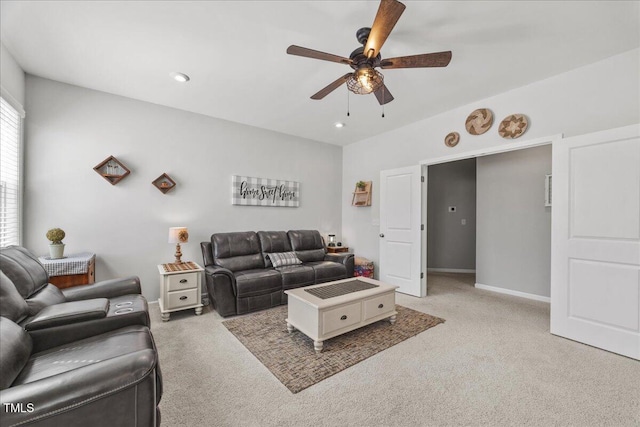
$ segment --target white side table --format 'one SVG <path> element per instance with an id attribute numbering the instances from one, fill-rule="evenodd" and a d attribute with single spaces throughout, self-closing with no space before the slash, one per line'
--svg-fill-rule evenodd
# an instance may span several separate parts
<path id="1" fill-rule="evenodd" d="M 160 274 L 160 292 L 159 305 L 162 316 L 162 321 L 168 321 L 170 317 L 170 313 L 175 311 L 195 308 L 195 315 L 201 315 L 203 305 L 201 302 L 201 279 L 204 269 L 194 262 L 185 262 L 181 264 L 161 264 L 157 266 Z"/>

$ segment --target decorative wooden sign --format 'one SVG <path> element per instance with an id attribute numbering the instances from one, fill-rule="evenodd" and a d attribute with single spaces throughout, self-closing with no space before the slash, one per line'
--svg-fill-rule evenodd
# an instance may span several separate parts
<path id="1" fill-rule="evenodd" d="M 240 176 L 232 176 L 232 205 L 239 205 L 263 206 L 276 207 L 298 207 L 300 197 L 299 186 L 299 182 L 271 179 Z"/>
<path id="2" fill-rule="evenodd" d="M 446 146 L 450 147 L 454 147 L 459 143 L 460 137 L 459 133 L 455 132 L 450 132 L 452 133 L 447 134 L 444 141 Z"/>
<path id="3" fill-rule="evenodd" d="M 504 138 L 511 139 L 515 139 L 523 135 L 526 131 L 528 127 L 528 121 L 526 116 L 522 114 L 514 114 L 505 118 L 501 123 L 498 130 L 499 135 Z"/>
<path id="4" fill-rule="evenodd" d="M 473 111 L 467 118 L 465 124 L 466 129 L 470 135 L 481 135 L 489 130 L 493 123 L 493 114 L 489 109 L 483 108 Z"/>

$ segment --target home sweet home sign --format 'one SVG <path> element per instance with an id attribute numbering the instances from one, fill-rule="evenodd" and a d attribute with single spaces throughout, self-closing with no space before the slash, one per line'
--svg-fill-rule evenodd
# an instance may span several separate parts
<path id="1" fill-rule="evenodd" d="M 234 175 L 232 178 L 232 205 L 239 205 L 264 206 L 279 207 L 299 207 L 299 182 L 241 176 Z"/>

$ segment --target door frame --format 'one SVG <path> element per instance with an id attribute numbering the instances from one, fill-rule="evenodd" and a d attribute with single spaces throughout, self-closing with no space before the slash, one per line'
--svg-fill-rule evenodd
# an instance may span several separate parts
<path id="1" fill-rule="evenodd" d="M 563 139 L 563 134 L 557 134 L 549 136 L 523 141 L 517 141 L 505 144 L 450 155 L 422 160 L 418 163 L 422 166 L 422 174 L 424 178 L 424 184 L 422 187 L 422 223 L 425 229 L 422 235 L 422 249 L 421 253 L 422 271 L 425 271 L 424 278 L 426 284 L 427 268 L 427 234 L 428 226 L 427 221 L 428 173 L 428 167 L 433 165 L 474 158 L 520 150 L 541 146 L 550 145 L 557 143 Z"/>

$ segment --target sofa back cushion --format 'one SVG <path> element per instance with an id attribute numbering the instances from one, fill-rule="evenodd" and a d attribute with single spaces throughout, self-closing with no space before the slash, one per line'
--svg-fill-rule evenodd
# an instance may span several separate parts
<path id="1" fill-rule="evenodd" d="M 32 343 L 31 338 L 24 329 L 5 317 L 0 317 L 0 341 L 3 343 L 0 346 L 0 390 L 8 389 L 18 376 L 27 363 L 30 357 L 32 349 Z"/>
<path id="2" fill-rule="evenodd" d="M 15 287 L 12 281 L 0 270 L 0 315 L 16 323 L 18 323 L 26 317 L 29 311 L 27 303 Z"/>
<path id="3" fill-rule="evenodd" d="M 255 232 L 232 232 L 230 233 L 216 233 L 211 236 L 212 248 L 215 265 L 234 271 L 238 271 L 254 269 L 265 268 L 264 260 L 261 251 L 258 237 Z"/>
<path id="4" fill-rule="evenodd" d="M 5 248 L 0 249 L 0 267 L 3 273 L 11 280 L 22 297 L 26 299 L 37 292 L 48 284 L 49 278 L 44 266 L 40 263 L 36 256 L 23 247 L 17 246 L 10 246 Z"/>
<path id="5" fill-rule="evenodd" d="M 269 268 L 273 266 L 271 259 L 267 256 L 272 253 L 280 253 L 291 252 L 292 250 L 287 233 L 284 231 L 260 231 L 257 233 L 260 242 L 261 248 L 265 261 L 265 266 Z"/>
<path id="6" fill-rule="evenodd" d="M 303 262 L 323 261 L 326 255 L 326 251 L 323 238 L 317 230 L 291 230 L 287 232 L 292 249 L 296 254 L 299 259 Z"/>

